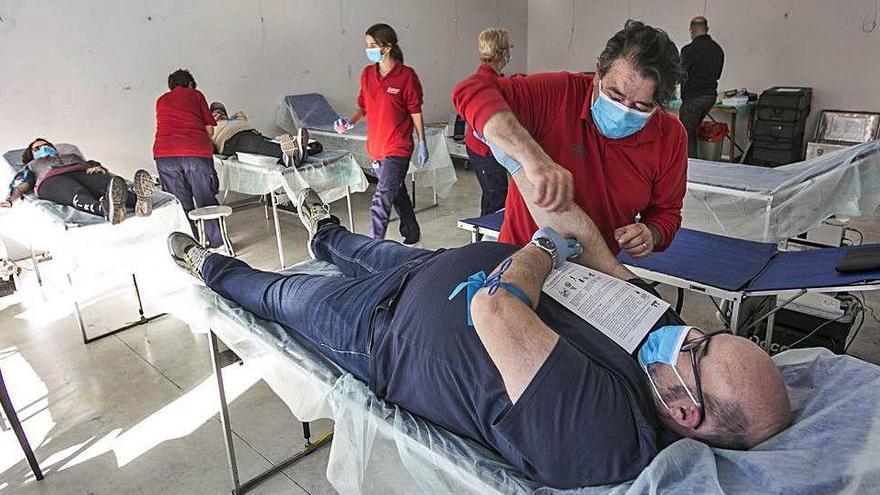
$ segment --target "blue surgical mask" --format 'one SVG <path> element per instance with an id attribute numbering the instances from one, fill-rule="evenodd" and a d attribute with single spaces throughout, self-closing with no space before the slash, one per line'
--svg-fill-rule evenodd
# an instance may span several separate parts
<path id="1" fill-rule="evenodd" d="M 33 158 L 38 159 L 57 156 L 58 154 L 57 150 L 52 147 L 47 145 L 43 145 L 35 151 L 33 153 Z"/>
<path id="2" fill-rule="evenodd" d="M 620 139 L 631 135 L 642 129 L 646 124 L 653 112 L 643 112 L 633 109 L 613 100 L 601 91 L 601 80 L 595 88 L 599 95 L 591 107 L 592 118 L 597 128 L 602 135 L 612 139 Z"/>
<path id="3" fill-rule="evenodd" d="M 662 397 L 648 369 L 649 365 L 662 364 L 671 366 L 674 372 L 695 405 L 699 405 L 675 367 L 684 341 L 693 326 L 664 326 L 649 333 L 647 340 L 638 351 L 638 361 L 648 377 L 654 392 L 668 410 L 668 406 Z"/>
<path id="4" fill-rule="evenodd" d="M 377 63 L 381 62 L 383 58 L 383 55 L 380 48 L 366 48 L 365 51 L 367 59 L 372 62 Z"/>

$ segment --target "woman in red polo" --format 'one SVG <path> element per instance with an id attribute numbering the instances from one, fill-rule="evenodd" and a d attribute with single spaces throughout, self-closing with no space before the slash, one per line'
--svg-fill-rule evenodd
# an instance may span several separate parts
<path id="1" fill-rule="evenodd" d="M 392 27 L 386 24 L 375 24 L 365 32 L 366 56 L 372 63 L 364 68 L 361 75 L 357 109 L 349 120 L 339 119 L 335 124 L 336 131 L 343 134 L 363 118 L 367 116 L 367 150 L 378 176 L 378 183 L 371 203 L 371 225 L 368 235 L 376 239 L 384 239 L 392 203 L 400 218 L 400 231 L 404 244 L 414 244 L 420 240 L 420 229 L 404 182 L 414 148 L 413 129 L 418 135 L 418 164 L 423 167 L 429 160 L 421 108 L 423 97 L 422 88 L 418 77 L 413 69 L 403 64 L 403 56 L 396 33 Z"/>

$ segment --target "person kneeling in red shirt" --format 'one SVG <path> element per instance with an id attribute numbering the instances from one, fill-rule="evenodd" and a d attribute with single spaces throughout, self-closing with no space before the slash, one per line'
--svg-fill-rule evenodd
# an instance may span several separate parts
<path id="1" fill-rule="evenodd" d="M 454 106 L 467 123 L 485 138 L 499 162 L 505 165 L 502 155 L 520 165 L 535 188 L 535 204 L 554 211 L 569 209 L 571 197 L 593 219 L 613 254 L 622 250 L 637 258 L 667 248 L 680 226 L 682 201 L 686 190 L 687 135 L 679 120 L 660 107 L 672 97 L 680 76 L 680 61 L 677 48 L 663 31 L 633 20 L 629 22 L 609 40 L 598 60 L 596 75 L 563 72 L 538 74 L 515 78 L 487 78 L 474 75 L 458 84 L 452 92 Z M 524 246 L 538 228 L 517 186 L 511 183 L 505 205 L 505 220 L 498 240 Z"/>

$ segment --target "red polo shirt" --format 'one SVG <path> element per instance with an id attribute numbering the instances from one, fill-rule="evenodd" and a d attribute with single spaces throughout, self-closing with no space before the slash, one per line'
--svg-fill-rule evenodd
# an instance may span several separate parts
<path id="1" fill-rule="evenodd" d="M 418 77 L 412 68 L 398 62 L 384 78 L 379 73 L 379 64 L 371 64 L 363 69 L 360 80 L 360 92 L 358 98 L 358 106 L 366 112 L 367 120 L 367 152 L 372 159 L 377 161 L 390 156 L 410 157 L 414 148 L 413 138 L 414 124 L 410 115 L 420 113 L 423 100 L 422 88 Z"/>
<path id="2" fill-rule="evenodd" d="M 473 128 L 468 122 L 465 131 L 465 142 L 467 149 L 476 154 L 484 157 L 488 155 L 490 151 L 489 147 L 483 142 L 476 138 L 473 134 Z M 486 63 L 481 63 L 472 77 L 482 77 L 490 79 L 496 79 L 501 76 L 494 70 L 490 64 Z"/>
<path id="3" fill-rule="evenodd" d="M 668 246 L 681 224 L 681 208 L 686 189 L 687 147 L 686 132 L 677 118 L 660 108 L 641 131 L 622 139 L 608 139 L 600 134 L 591 119 L 592 75 L 561 72 L 539 74 L 524 77 L 491 79 L 474 75 L 458 84 L 453 91 L 453 103 L 463 118 L 481 132 L 486 121 L 498 111 L 510 110 L 554 161 L 572 172 L 575 189 L 575 201 L 594 221 L 612 252 L 616 254 L 620 249 L 612 234 L 615 229 L 635 222 L 638 214 L 642 222 L 656 227 L 663 239 L 655 250 L 663 250 Z M 505 219 L 500 236 L 501 241 L 525 246 L 537 228 L 515 183 L 511 182 L 508 192 Z"/>
<path id="4" fill-rule="evenodd" d="M 213 148 L 212 142 L 206 131 L 205 126 L 216 124 L 204 96 L 200 91 L 185 87 L 177 87 L 161 96 L 156 103 L 156 131 L 153 149 L 154 158 L 187 156 L 212 158 Z"/>

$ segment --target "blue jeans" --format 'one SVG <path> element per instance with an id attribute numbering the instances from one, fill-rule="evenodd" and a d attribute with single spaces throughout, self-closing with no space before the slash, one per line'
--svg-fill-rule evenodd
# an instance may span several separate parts
<path id="1" fill-rule="evenodd" d="M 507 195 L 508 183 L 507 171 L 495 159 L 493 155 L 489 153 L 484 157 L 477 154 L 468 149 L 467 151 L 470 164 L 474 171 L 482 191 L 481 200 L 481 217 L 496 212 L 504 207 Z"/>
<path id="2" fill-rule="evenodd" d="M 214 167 L 212 158 L 198 157 L 164 157 L 155 159 L 162 189 L 172 194 L 177 198 L 186 214 L 198 207 L 217 205 L 216 195 L 219 189 L 219 181 Z M 210 247 L 218 247 L 224 244 L 217 219 L 205 221 L 205 229 Z M 194 235 L 198 235 L 194 223 L 190 221 Z"/>
<path id="3" fill-rule="evenodd" d="M 390 216 L 392 203 L 400 219 L 400 233 L 404 238 L 404 240 L 412 243 L 418 241 L 420 237 L 420 230 L 410 198 L 407 192 L 405 183 L 407 171 L 409 167 L 410 157 L 387 157 L 379 161 L 378 181 L 371 205 L 371 222 L 369 236 L 375 239 L 384 239 Z"/>
<path id="4" fill-rule="evenodd" d="M 364 382 L 369 383 L 371 358 L 370 353 L 374 327 L 385 321 L 408 272 L 432 255 L 432 251 L 407 247 L 393 241 L 377 240 L 349 232 L 339 225 L 328 223 L 319 228 L 311 244 L 316 258 L 336 265 L 345 276 L 337 277 L 298 274 L 288 275 L 256 270 L 239 260 L 215 254 L 207 257 L 201 272 L 208 287 L 227 299 L 231 299 L 258 317 L 276 322 L 306 339 L 322 354 Z"/>

